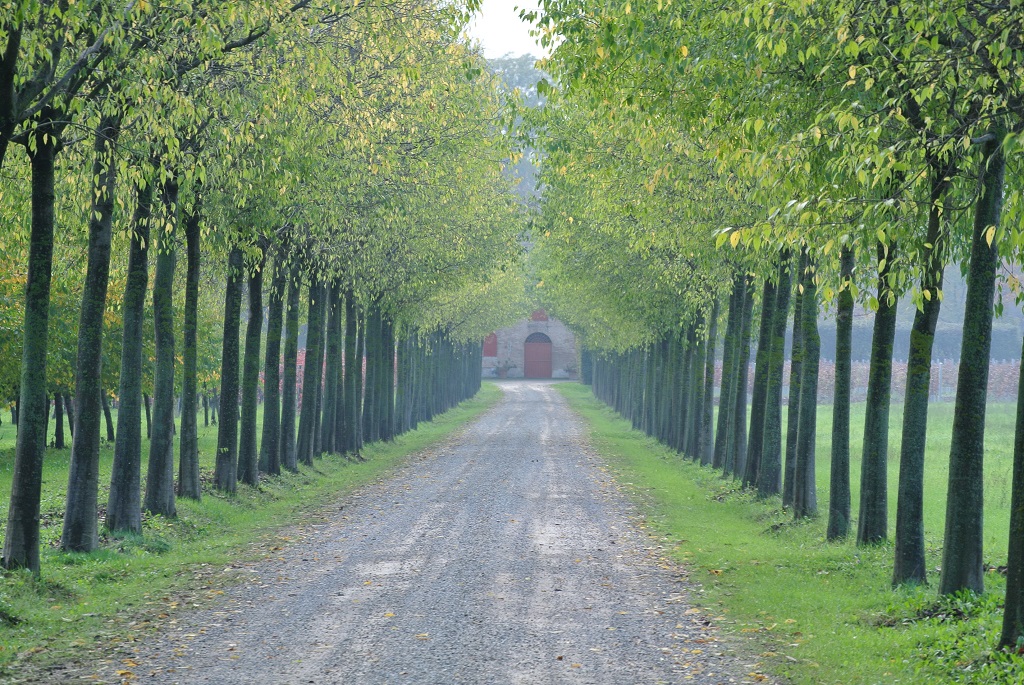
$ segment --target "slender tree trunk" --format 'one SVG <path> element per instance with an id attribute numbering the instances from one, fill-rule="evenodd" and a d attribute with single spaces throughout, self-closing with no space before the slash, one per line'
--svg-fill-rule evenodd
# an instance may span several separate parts
<path id="1" fill-rule="evenodd" d="M 54 215 L 54 172 L 57 142 L 47 116 L 33 131 L 34 151 L 30 152 L 31 172 L 31 223 L 28 272 L 25 289 L 25 307 L 20 385 L 19 416 L 12 487 L 2 561 L 4 569 L 27 568 L 39 575 L 39 522 L 43 458 L 46 446 L 49 401 L 46 390 L 46 361 L 53 247 Z"/>
<path id="2" fill-rule="evenodd" d="M 308 465 L 312 465 L 314 442 L 315 416 L 318 388 L 323 368 L 318 366 L 323 328 L 323 321 L 325 308 L 324 287 L 315 279 L 309 289 L 309 296 L 305 361 L 303 379 L 303 388 L 296 448 L 296 455 L 299 462 Z"/>
<path id="3" fill-rule="evenodd" d="M 248 283 L 249 307 L 245 341 L 243 365 L 241 420 L 237 472 L 237 478 L 248 485 L 255 487 L 259 485 L 259 470 L 257 436 L 257 423 L 261 337 L 263 322 L 263 272 L 265 265 L 265 251 L 261 251 L 261 256 L 250 273 Z"/>
<path id="4" fill-rule="evenodd" d="M 800 403 L 802 398 L 801 392 L 803 351 L 803 342 L 802 309 L 803 301 L 802 290 L 799 286 L 802 280 L 804 272 L 807 267 L 806 253 L 802 253 L 797 261 L 798 265 L 794 280 L 797 284 L 794 302 L 793 333 L 792 337 L 790 383 L 788 400 L 783 490 L 783 506 L 792 506 L 794 502 L 794 491 Z"/>
<path id="5" fill-rule="evenodd" d="M 745 469 L 747 446 L 746 440 L 747 426 L 747 409 L 749 366 L 751 342 L 753 296 L 753 279 L 748 276 L 745 281 L 744 298 L 739 344 L 737 355 L 735 406 L 733 413 L 733 438 L 731 442 L 732 455 L 731 460 L 732 464 L 731 475 L 737 478 L 742 478 Z"/>
<path id="6" fill-rule="evenodd" d="M 280 452 L 283 468 L 293 472 L 298 470 L 296 453 L 295 426 L 297 399 L 297 361 L 299 318 L 301 295 L 300 267 L 297 262 L 291 268 L 287 299 L 287 309 L 285 317 L 286 331 L 284 351 L 281 417 L 281 437 Z"/>
<path id="7" fill-rule="evenodd" d="M 840 277 L 843 285 L 838 295 L 836 319 L 836 343 L 830 480 L 829 515 L 827 539 L 832 541 L 846 538 L 849 533 L 851 510 L 850 471 L 850 418 L 851 384 L 852 328 L 854 305 L 852 290 L 853 283 L 854 253 L 851 245 L 843 245 L 840 255 Z"/>
<path id="8" fill-rule="evenodd" d="M 328 311 L 325 350 L 325 368 L 324 397 L 321 415 L 321 450 L 326 453 L 332 453 L 340 451 L 335 445 L 337 411 L 339 384 L 338 380 L 341 363 L 341 321 L 344 316 L 342 306 L 340 284 L 335 281 L 329 287 Z"/>
<path id="9" fill-rule="evenodd" d="M 179 465 L 177 492 L 178 496 L 198 500 L 202 497 L 199 471 L 197 408 L 198 389 L 197 368 L 198 310 L 201 255 L 201 207 L 198 202 L 184 220 L 186 248 L 186 266 L 185 299 L 183 317 L 182 359 L 183 363 L 182 382 L 182 414 L 180 424 Z"/>
<path id="10" fill-rule="evenodd" d="M 865 423 L 862 458 L 860 503 L 857 541 L 858 545 L 874 544 L 885 540 L 887 536 L 888 510 L 887 468 L 892 359 L 896 325 L 896 295 L 892 292 L 888 279 L 895 254 L 895 245 L 877 244 L 879 264 L 878 293 L 878 309 L 875 315 L 865 412 Z"/>
<path id="11" fill-rule="evenodd" d="M 803 332 L 802 341 L 803 350 L 800 410 L 794 490 L 794 514 L 796 518 L 812 517 L 817 515 L 815 460 L 817 393 L 820 357 L 820 340 L 817 325 L 818 306 L 813 262 L 808 259 L 802 278 L 803 292 L 801 312 Z"/>
<path id="12" fill-rule="evenodd" d="M 148 253 L 152 196 L 152 185 L 136 189 L 137 203 L 134 215 L 126 283 L 121 309 L 123 322 L 119 390 L 119 410 L 106 521 L 106 527 L 112 531 L 141 532 L 141 460 L 142 438 L 141 434 L 143 347 L 143 327 L 145 302 L 148 285 Z M 146 397 L 147 429 L 149 425 L 148 397 Z"/>
<path id="13" fill-rule="evenodd" d="M 695 347 L 691 363 L 689 395 L 689 400 L 691 408 L 689 414 L 689 430 L 684 448 L 685 452 L 694 459 L 699 459 L 700 449 L 702 439 L 704 408 L 704 372 L 706 363 L 707 349 L 706 341 L 700 330 L 702 326 L 698 325 L 692 332 L 692 337 Z"/>
<path id="14" fill-rule="evenodd" d="M 73 439 L 74 433 L 75 401 L 71 394 L 65 391 L 63 394 L 63 403 L 67 419 L 69 432 Z M 44 412 L 44 416 L 48 421 L 48 411 Z"/>
<path id="15" fill-rule="evenodd" d="M 714 396 L 715 362 L 719 313 L 719 300 L 717 296 L 713 301 L 707 332 L 702 414 L 700 418 L 701 424 L 701 435 L 695 459 L 699 459 L 703 465 L 709 465 L 713 463 L 715 441 L 713 432 L 714 424 Z"/>
<path id="16" fill-rule="evenodd" d="M 1001 635 L 999 643 L 1000 648 L 1017 649 L 1024 638 L 1024 364 L 1022 363 L 1019 378 L 1013 461 L 1006 590 L 1005 605 Z"/>
<path id="17" fill-rule="evenodd" d="M 177 218 L 178 190 L 175 181 L 167 181 L 164 191 L 164 204 L 169 215 L 168 228 L 157 232 L 157 254 L 153 293 L 155 332 L 155 355 L 153 427 L 147 473 L 147 483 L 144 505 L 146 511 L 168 517 L 176 516 L 173 460 L 175 392 L 174 383 L 175 346 L 173 320 L 173 289 L 176 258 L 173 234 Z"/>
<path id="18" fill-rule="evenodd" d="M 364 341 L 366 360 L 366 368 L 364 382 L 363 436 L 366 441 L 371 443 L 379 440 L 379 403 L 377 395 L 379 390 L 377 379 L 380 370 L 379 366 L 381 342 L 380 327 L 381 322 L 379 308 L 372 304 L 365 316 L 365 325 Z"/>
<path id="19" fill-rule="evenodd" d="M 355 453 L 360 459 L 360 453 L 364 444 L 363 421 L 363 408 L 365 404 L 364 390 L 365 380 L 366 330 L 366 313 L 357 313 L 358 327 L 356 346 L 356 352 L 354 369 L 355 373 L 355 391 L 353 415 L 354 419 L 353 426 Z"/>
<path id="20" fill-rule="evenodd" d="M 150 441 L 152 438 L 152 418 L 151 414 L 152 404 L 151 397 L 146 393 L 143 394 L 146 425 L 146 436 Z"/>
<path id="21" fill-rule="evenodd" d="M 962 346 L 952 432 L 944 543 L 939 593 L 950 594 L 966 588 L 978 593 L 983 591 L 982 545 L 983 535 L 983 451 L 995 279 L 998 262 L 998 244 L 995 236 L 1000 223 L 1006 161 L 1001 147 L 1005 130 L 996 125 L 991 141 L 984 144 L 982 166 L 979 173 L 980 191 L 975 213 L 965 309 Z"/>
<path id="22" fill-rule="evenodd" d="M 104 389 L 101 396 L 106 432 L 106 439 L 109 444 L 115 442 L 116 434 L 113 423 L 109 397 L 109 393 Z"/>
<path id="23" fill-rule="evenodd" d="M 757 482 L 758 496 L 764 498 L 780 493 L 782 484 L 782 393 L 785 358 L 785 336 L 791 291 L 791 258 L 788 250 L 782 250 L 779 257 L 778 281 L 770 334 L 771 340 L 769 349 L 763 432 L 761 452 L 761 461 Z"/>
<path id="24" fill-rule="evenodd" d="M 923 518 L 924 486 L 924 461 L 933 345 L 941 301 L 946 236 L 942 226 L 943 216 L 942 200 L 948 186 L 944 169 L 937 169 L 931 168 L 932 189 L 926 243 L 922 276 L 922 294 L 929 293 L 916 311 L 910 338 L 901 445 L 896 524 L 893 585 L 906 583 L 923 584 L 927 582 Z"/>
<path id="25" fill-rule="evenodd" d="M 353 294 L 351 290 L 346 292 L 345 302 L 345 370 L 344 374 L 345 392 L 345 405 L 346 411 L 344 452 L 351 454 L 358 453 L 357 435 L 360 418 L 359 414 L 361 402 L 361 398 L 357 392 L 357 380 L 362 370 L 361 360 L 357 355 L 357 313 Z"/>
<path id="26" fill-rule="evenodd" d="M 221 390 L 221 401 L 214 483 L 218 490 L 230 493 L 236 492 L 237 482 L 238 419 L 239 411 L 239 346 L 241 302 L 245 268 L 242 249 L 236 244 L 229 253 L 225 297 L 222 351 Z"/>
<path id="27" fill-rule="evenodd" d="M 395 334 L 393 322 L 387 317 L 382 317 L 382 368 L 383 372 L 380 377 L 381 387 L 380 397 L 382 405 L 382 424 L 381 435 L 382 439 L 390 441 L 395 437 Z"/>
<path id="28" fill-rule="evenodd" d="M 744 295 L 745 277 L 741 272 L 734 276 L 723 349 L 723 366 L 719 397 L 719 408 L 715 439 L 713 467 L 724 469 L 727 465 L 730 450 L 731 430 L 734 424 L 731 415 L 735 405 L 735 389 L 736 355 L 742 324 L 742 312 Z"/>
<path id="29" fill-rule="evenodd" d="M 752 487 L 756 484 L 760 467 L 764 428 L 764 416 L 767 393 L 768 359 L 770 355 L 772 323 L 775 305 L 777 299 L 776 288 L 773 278 L 769 277 L 764 279 L 761 313 L 758 335 L 758 346 L 755 358 L 755 370 L 746 465 L 743 475 L 743 487 Z"/>
<path id="30" fill-rule="evenodd" d="M 62 394 L 58 391 L 54 393 L 55 440 L 54 438 L 54 448 L 61 450 L 66 448 L 64 432 L 64 414 Z"/>
<path id="31" fill-rule="evenodd" d="M 260 459 L 260 470 L 271 475 L 279 475 L 281 471 L 280 445 L 281 439 L 280 421 L 281 399 L 281 345 L 283 326 L 286 278 L 287 272 L 283 259 L 283 254 L 279 252 L 275 260 L 275 269 L 271 287 L 268 315 L 267 342 L 264 370 L 265 390 Z"/>
<path id="32" fill-rule="evenodd" d="M 205 383 L 204 385 L 204 392 L 202 396 L 202 402 L 204 421 L 204 428 L 209 427 L 210 423 L 210 397 L 208 392 L 205 388 Z"/>
<path id="33" fill-rule="evenodd" d="M 63 551 L 90 552 L 98 546 L 98 529 L 99 451 L 102 414 L 102 369 L 103 325 L 109 277 L 116 168 L 114 152 L 120 124 L 119 117 L 102 117 L 95 137 L 92 173 L 92 205 L 88 222 L 89 237 L 86 279 L 84 283 L 78 330 L 76 369 L 76 396 L 79 400 L 75 418 L 64 519 L 60 546 Z"/>

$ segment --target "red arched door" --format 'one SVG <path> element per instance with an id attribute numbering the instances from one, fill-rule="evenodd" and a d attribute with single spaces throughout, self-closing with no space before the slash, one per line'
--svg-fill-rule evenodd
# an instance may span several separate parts
<path id="1" fill-rule="evenodd" d="M 528 336 L 524 345 L 524 377 L 532 379 L 548 379 L 552 377 L 552 346 L 550 338 L 543 333 L 535 332 Z"/>

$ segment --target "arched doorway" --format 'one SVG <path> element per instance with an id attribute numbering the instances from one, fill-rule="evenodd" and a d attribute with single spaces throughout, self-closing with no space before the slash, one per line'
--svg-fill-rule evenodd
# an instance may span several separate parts
<path id="1" fill-rule="evenodd" d="M 524 377 L 532 379 L 548 379 L 552 377 L 552 343 L 548 336 L 538 331 L 527 336 L 524 346 Z"/>

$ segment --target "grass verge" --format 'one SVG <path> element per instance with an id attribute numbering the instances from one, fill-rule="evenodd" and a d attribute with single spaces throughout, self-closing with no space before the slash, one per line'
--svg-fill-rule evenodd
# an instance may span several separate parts
<path id="1" fill-rule="evenodd" d="M 495 404 L 502 394 L 496 385 L 486 383 L 478 396 L 389 443 L 375 443 L 364 448 L 365 462 L 354 463 L 336 454 L 317 459 L 313 467 L 263 480 L 258 489 L 240 485 L 238 494 L 228 497 L 204 488 L 202 502 L 178 500 L 178 519 L 146 518 L 142 536 L 106 537 L 98 551 L 87 554 L 64 554 L 55 549 L 61 523 L 59 515 L 45 521 L 41 578 L 25 572 L 8 572 L 0 576 L 0 681 L 40 682 L 51 665 L 102 657 L 114 645 L 139 639 L 184 607 L 199 607 L 215 599 L 235 577 L 234 562 L 271 555 L 292 537 L 280 534 L 283 528 L 320 519 L 318 510 L 341 496 L 386 474 L 410 455 L 444 439 Z M 59 501 L 58 492 L 67 481 L 67 459 L 59 456 L 48 463 L 45 499 Z M 201 442 L 203 472 L 209 477 L 214 449 Z M 109 474 L 110 448 L 104 449 L 105 472 Z"/>
<path id="2" fill-rule="evenodd" d="M 826 517 L 795 523 L 777 498 L 760 502 L 714 471 L 694 464 L 637 431 L 592 396 L 584 385 L 564 384 L 557 386 L 589 426 L 591 443 L 636 500 L 653 531 L 662 537 L 671 556 L 687 565 L 696 584 L 691 600 L 761 658 L 758 668 L 798 683 L 1024 683 L 1024 658 L 996 651 L 1006 581 L 997 573 L 989 574 L 988 591 L 980 597 L 965 595 L 940 600 L 930 588 L 891 589 L 892 546 L 858 548 L 851 542 L 825 543 Z M 939 563 L 940 551 L 928 536 L 930 569 Z M 822 456 L 829 453 L 819 445 L 819 480 Z M 828 511 L 825 497 L 820 510 Z"/>

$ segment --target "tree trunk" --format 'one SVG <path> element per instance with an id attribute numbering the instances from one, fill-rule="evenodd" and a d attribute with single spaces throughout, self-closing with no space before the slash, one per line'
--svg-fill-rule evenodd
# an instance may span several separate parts
<path id="1" fill-rule="evenodd" d="M 340 285 L 335 281 L 329 286 L 328 315 L 327 320 L 325 354 L 326 363 L 325 367 L 324 398 L 321 413 L 321 436 L 320 440 L 321 450 L 326 453 L 332 453 L 340 451 L 335 445 L 337 411 L 339 388 L 339 372 L 341 364 L 341 321 L 344 316 L 342 306 Z"/>
<path id="2" fill-rule="evenodd" d="M 751 407 L 750 424 L 746 464 L 743 474 L 743 487 L 751 487 L 756 484 L 760 467 L 764 428 L 764 417 L 767 392 L 768 360 L 770 355 L 772 322 L 777 295 L 774 279 L 769 277 L 764 279 L 761 314 L 758 335 L 758 346 L 755 358 L 755 371 Z"/>
<path id="3" fill-rule="evenodd" d="M 735 405 L 735 393 L 736 353 L 738 349 L 738 339 L 741 331 L 745 281 L 745 277 L 741 272 L 734 275 L 723 348 L 723 366 L 719 397 L 719 408 L 715 438 L 713 466 L 722 470 L 726 467 L 730 451 L 731 431 L 734 424 L 731 415 Z"/>
<path id="4" fill-rule="evenodd" d="M 1024 363 L 1019 376 L 1014 448 L 1010 517 L 1005 606 L 999 648 L 1018 649 L 1024 638 Z"/>
<path id="5" fill-rule="evenodd" d="M 745 469 L 747 446 L 746 442 L 747 424 L 747 403 L 752 321 L 753 295 L 752 289 L 753 279 L 749 276 L 745 279 L 744 290 L 744 301 L 737 358 L 735 401 L 732 419 L 734 423 L 731 444 L 732 453 L 730 474 L 737 478 L 742 478 Z"/>
<path id="6" fill-rule="evenodd" d="M 797 285 L 794 300 L 793 333 L 792 338 L 790 384 L 788 400 L 785 457 L 783 480 L 783 506 L 792 506 L 794 502 L 794 490 L 800 404 L 802 397 L 801 393 L 803 349 L 802 307 L 803 301 L 801 283 L 805 269 L 807 268 L 806 253 L 802 253 L 797 260 L 797 268 L 794 281 Z"/>
<path id="7" fill-rule="evenodd" d="M 20 382 L 19 417 L 11 495 L 2 562 L 4 569 L 26 568 L 39 575 L 39 517 L 41 494 L 43 458 L 46 446 L 49 401 L 46 390 L 46 361 L 52 265 L 54 220 L 54 170 L 56 153 L 56 142 L 49 118 L 45 116 L 33 132 L 34 152 L 30 152 L 31 164 L 31 224 L 28 273 L 25 288 L 25 308 Z"/>
<path id="8" fill-rule="evenodd" d="M 119 391 L 119 410 L 106 521 L 106 527 L 112 531 L 141 532 L 141 423 L 142 401 L 143 327 L 145 302 L 148 285 L 148 253 L 152 196 L 152 185 L 136 189 L 137 203 L 134 215 L 126 283 L 121 309 L 123 322 Z M 149 424 L 148 396 L 146 397 L 147 431 Z"/>
<path id="9" fill-rule="evenodd" d="M 263 324 L 263 272 L 265 265 L 265 251 L 261 251 L 261 256 L 250 273 L 248 283 L 249 307 L 244 349 L 241 409 L 241 419 L 237 471 L 237 478 L 248 485 L 255 487 L 259 485 L 259 469 L 257 435 L 257 422 L 261 336 Z"/>
<path id="10" fill-rule="evenodd" d="M 221 401 L 214 483 L 218 490 L 230 493 L 236 492 L 237 481 L 238 420 L 239 410 L 239 377 L 240 355 L 239 346 L 241 302 L 245 268 L 242 250 L 238 245 L 234 245 L 229 253 L 225 299 L 222 349 L 221 392 Z"/>
<path id="11" fill-rule="evenodd" d="M 782 250 L 779 257 L 778 280 L 770 333 L 771 341 L 769 349 L 763 432 L 760 465 L 757 482 L 758 496 L 764 498 L 777 494 L 781 491 L 782 471 L 782 390 L 784 375 L 785 351 L 785 335 L 791 292 L 791 258 L 788 250 Z"/>
<path id="12" fill-rule="evenodd" d="M 831 456 L 829 516 L 826 538 L 831 541 L 845 539 L 849 533 L 851 510 L 850 471 L 850 417 L 851 383 L 852 328 L 854 305 L 854 298 L 852 293 L 854 261 L 853 246 L 843 245 L 840 255 L 840 278 L 843 285 L 838 295 L 836 319 L 836 341 L 833 416 L 831 439 Z"/>
<path id="13" fill-rule="evenodd" d="M 69 392 L 63 392 L 63 403 L 65 412 L 67 419 L 69 431 L 73 439 L 74 433 L 74 428 L 75 406 L 74 400 L 72 396 Z M 48 419 L 48 411 L 44 413 L 45 418 Z"/>
<path id="14" fill-rule="evenodd" d="M 314 442 L 315 416 L 318 388 L 323 369 L 318 367 L 325 309 L 324 287 L 315 278 L 309 288 L 306 348 L 301 406 L 296 447 L 296 456 L 299 462 L 312 465 Z"/>
<path id="15" fill-rule="evenodd" d="M 922 293 L 929 293 L 916 311 L 910 338 L 903 420 L 897 505 L 893 585 L 906 583 L 923 584 L 927 583 L 923 517 L 924 485 L 924 461 L 933 345 L 941 301 L 939 296 L 942 288 L 946 236 L 943 227 L 943 209 L 941 202 L 948 186 L 944 169 L 937 169 L 933 166 L 930 171 L 932 186 L 926 243 L 922 276 Z"/>
<path id="16" fill-rule="evenodd" d="M 701 423 L 700 440 L 695 458 L 700 460 L 703 465 L 709 465 L 713 463 L 715 441 L 713 431 L 714 425 L 714 396 L 715 364 L 719 310 L 719 299 L 715 296 L 708 322 L 704 376 L 703 399 L 702 414 L 700 418 Z"/>
<path id="17" fill-rule="evenodd" d="M 58 391 L 54 393 L 54 407 L 55 431 L 54 448 L 61 450 L 66 448 L 64 432 L 64 412 L 62 394 Z"/>
<path id="18" fill-rule="evenodd" d="M 106 439 L 108 443 L 113 443 L 116 438 L 116 434 L 113 423 L 108 391 L 103 390 L 101 399 L 106 431 Z"/>
<path id="19" fill-rule="evenodd" d="M 344 452 L 351 454 L 356 454 L 359 448 L 357 444 L 357 436 L 360 419 L 361 398 L 357 392 L 358 384 L 357 380 L 363 370 L 361 360 L 357 355 L 357 312 L 352 290 L 346 292 L 345 303 L 345 368 L 344 372 L 346 417 L 345 422 L 345 435 Z"/>
<path id="20" fill-rule="evenodd" d="M 152 423 L 151 408 L 152 404 L 150 396 L 146 393 L 143 394 L 146 424 L 146 438 L 152 440 Z"/>
<path id="21" fill-rule="evenodd" d="M 984 144 L 982 164 L 979 173 L 980 191 L 975 213 L 965 309 L 961 354 L 952 433 L 940 594 L 951 594 L 966 588 L 978 593 L 983 591 L 982 545 L 983 535 L 983 453 L 995 278 L 998 262 L 998 244 L 995 236 L 1000 222 L 1003 199 L 1003 186 L 1006 161 L 1001 147 L 1005 131 L 998 126 L 992 131 L 994 140 Z"/>
<path id="22" fill-rule="evenodd" d="M 379 429 L 380 423 L 378 393 L 379 389 L 378 376 L 380 372 L 381 326 L 381 320 L 379 308 L 372 304 L 364 318 L 365 322 L 364 342 L 366 359 L 366 368 L 364 382 L 363 437 L 369 444 L 380 439 Z"/>
<path id="23" fill-rule="evenodd" d="M 297 400 L 297 362 L 299 315 L 301 296 L 301 272 L 297 261 L 292 267 L 290 272 L 287 300 L 287 311 L 285 317 L 286 331 L 284 351 L 281 409 L 281 435 L 280 452 L 283 468 L 293 472 L 298 470 L 296 454 L 295 423 Z"/>
<path id="24" fill-rule="evenodd" d="M 201 499 L 201 486 L 199 472 L 197 409 L 198 387 L 197 368 L 198 307 L 201 258 L 201 206 L 198 201 L 184 221 L 186 249 L 186 271 L 182 350 L 183 371 L 182 382 L 182 413 L 180 425 L 178 496 L 197 500 Z"/>
<path id="25" fill-rule="evenodd" d="M 896 325 L 896 295 L 892 292 L 888 279 L 895 254 L 895 245 L 887 246 L 879 241 L 877 248 L 879 263 L 878 292 L 878 309 L 875 315 L 865 412 L 865 423 L 862 458 L 860 502 L 857 545 L 874 544 L 885 540 L 887 536 L 888 513 L 887 469 L 892 359 Z"/>
<path id="26" fill-rule="evenodd" d="M 178 188 L 173 179 L 165 184 L 164 203 L 168 216 L 167 228 L 157 232 L 157 248 L 156 269 L 153 288 L 153 302 L 155 329 L 155 354 L 153 427 L 147 474 L 147 483 L 144 505 L 146 511 L 168 517 L 176 516 L 173 460 L 175 392 L 174 383 L 175 346 L 173 320 L 173 290 L 176 259 L 174 236 L 178 199 Z"/>
<path id="27" fill-rule="evenodd" d="M 260 468 L 263 472 L 273 475 L 279 475 L 281 471 L 280 437 L 281 383 L 280 367 L 286 279 L 287 270 L 283 260 L 283 255 L 280 251 L 275 260 L 275 269 L 271 287 L 268 315 L 267 342 L 264 370 L 264 411 L 261 441 Z"/>
<path id="28" fill-rule="evenodd" d="M 818 307 L 813 263 L 808 258 L 802 278 L 803 289 L 800 324 L 803 328 L 802 345 L 803 351 L 800 407 L 794 489 L 794 518 L 812 517 L 817 515 L 815 457 L 817 394 L 820 357 L 820 340 L 817 325 Z"/>
<path id="29" fill-rule="evenodd" d="M 84 282 L 78 329 L 76 368 L 76 395 L 80 404 L 76 408 L 65 511 L 60 547 L 64 551 L 88 552 L 94 550 L 99 544 L 97 511 L 99 483 L 99 451 L 102 416 L 102 363 L 104 318 L 110 266 L 112 220 L 116 174 L 114 150 L 119 133 L 120 117 L 102 117 L 95 137 L 92 173 L 92 205 L 88 221 L 89 236 L 86 278 Z"/>

